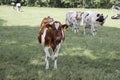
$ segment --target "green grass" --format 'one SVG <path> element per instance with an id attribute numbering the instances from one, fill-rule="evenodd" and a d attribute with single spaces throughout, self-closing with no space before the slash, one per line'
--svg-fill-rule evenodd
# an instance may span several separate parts
<path id="1" fill-rule="evenodd" d="M 115 14 L 114 12 L 113 12 L 109 9 L 92 9 L 70 8 L 49 8 L 27 7 L 22 7 L 22 11 L 23 12 L 19 13 L 13 10 L 11 6 L 0 6 L 0 80 L 119 80 L 120 78 L 120 20 L 111 20 L 111 16 Z M 92 37 L 89 30 L 88 29 L 85 38 L 82 33 L 83 31 L 81 26 L 80 31 L 80 32 L 76 34 L 75 34 L 69 29 L 65 32 L 66 38 L 63 44 L 59 53 L 58 62 L 58 68 L 57 70 L 53 70 L 53 61 L 50 62 L 50 69 L 46 71 L 44 68 L 45 66 L 45 60 L 44 62 L 45 55 L 43 51 L 42 46 L 39 44 L 37 39 L 40 23 L 43 18 L 49 15 L 50 16 L 57 20 L 61 21 L 63 24 L 65 21 L 65 13 L 71 10 L 90 11 L 90 10 L 103 13 L 104 14 L 109 16 L 107 20 L 103 27 L 100 27 L 96 36 Z"/>

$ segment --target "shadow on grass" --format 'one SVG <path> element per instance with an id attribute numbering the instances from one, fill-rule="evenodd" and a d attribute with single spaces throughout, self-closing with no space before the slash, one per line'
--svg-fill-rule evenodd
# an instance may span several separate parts
<path id="1" fill-rule="evenodd" d="M 6 23 L 8 21 L 1 19 L 0 20 L 0 25 L 2 25 Z"/>
<path id="2" fill-rule="evenodd" d="M 0 79 L 3 80 L 31 80 L 114 80 L 120 78 L 119 73 L 120 75 L 120 64 L 119 66 L 120 60 L 120 56 L 119 52 L 120 52 L 119 42 L 120 36 L 119 37 L 120 32 L 120 28 L 112 28 L 104 27 L 100 29 L 96 37 L 92 38 L 89 34 L 85 36 L 88 46 L 86 50 L 86 43 L 83 41 L 85 40 L 82 34 L 74 34 L 70 31 L 66 31 L 66 39 L 63 44 L 60 51 L 58 61 L 58 70 L 53 70 L 53 63 L 51 60 L 50 65 L 50 70 L 46 71 L 44 69 L 45 64 L 44 57 L 44 53 L 42 47 L 38 42 L 37 38 L 39 29 L 39 27 L 21 26 L 0 26 Z"/>

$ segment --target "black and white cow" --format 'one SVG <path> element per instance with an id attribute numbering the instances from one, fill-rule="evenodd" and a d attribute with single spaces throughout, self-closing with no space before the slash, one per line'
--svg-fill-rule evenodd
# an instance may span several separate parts
<path id="1" fill-rule="evenodd" d="M 13 7 L 13 9 L 18 11 L 19 13 L 21 10 L 21 4 L 20 0 L 15 1 L 17 2 L 12 2 L 11 4 Z"/>
<path id="2" fill-rule="evenodd" d="M 113 11 L 119 11 L 120 9 L 120 7 L 116 5 L 113 5 L 112 8 Z"/>
<path id="3" fill-rule="evenodd" d="M 86 28 L 90 28 L 91 29 L 91 33 L 94 37 L 95 36 L 97 31 L 98 27 L 103 25 L 105 21 L 108 16 L 108 14 L 106 17 L 102 16 L 104 15 L 96 12 L 84 12 L 83 17 L 83 24 L 84 32 L 84 36 L 86 34 L 86 30 L 85 32 Z"/>
<path id="4" fill-rule="evenodd" d="M 66 13 L 66 23 L 68 26 L 72 26 L 72 31 L 74 31 L 74 33 L 78 32 L 79 30 L 80 24 L 82 19 L 82 15 L 83 13 L 79 11 L 70 11 Z"/>
<path id="5" fill-rule="evenodd" d="M 18 12 L 22 11 L 21 10 L 21 3 L 16 3 L 16 7 Z"/>

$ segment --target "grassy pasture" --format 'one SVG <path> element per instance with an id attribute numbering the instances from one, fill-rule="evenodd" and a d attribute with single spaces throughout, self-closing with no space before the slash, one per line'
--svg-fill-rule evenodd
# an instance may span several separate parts
<path id="1" fill-rule="evenodd" d="M 91 9 L 71 8 L 49 8 L 27 7 L 22 7 L 22 11 L 23 12 L 19 13 L 14 10 L 13 10 L 11 6 L 0 6 L 0 80 L 119 80 L 120 78 L 120 20 L 112 20 L 110 17 L 116 13 L 113 12 L 109 9 Z M 38 42 L 37 38 L 40 24 L 41 20 L 48 15 L 52 17 L 56 20 L 60 20 L 63 24 L 65 21 L 65 13 L 68 11 L 72 11 L 70 10 L 89 11 L 93 11 L 100 12 L 106 15 L 108 15 L 106 22 L 103 27 L 100 27 L 96 36 L 92 37 L 90 33 L 90 30 L 87 30 L 87 33 L 85 37 L 84 37 L 82 33 L 83 31 L 81 25 L 80 32 L 74 35 L 69 28 L 66 32 L 65 30 L 66 38 L 63 44 L 59 53 L 58 62 L 58 68 L 57 70 L 53 70 L 53 61 L 50 62 L 50 69 L 46 71 L 44 68 L 45 67 L 44 54 L 42 47 Z"/>

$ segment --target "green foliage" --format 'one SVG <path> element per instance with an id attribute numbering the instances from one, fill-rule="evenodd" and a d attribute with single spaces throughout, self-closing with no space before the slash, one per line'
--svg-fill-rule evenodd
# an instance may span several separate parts
<path id="1" fill-rule="evenodd" d="M 111 0 L 109 1 L 113 4 L 119 4 L 120 6 L 120 0 Z"/>
<path id="2" fill-rule="evenodd" d="M 22 5 L 26 6 L 24 5 L 29 6 L 33 6 L 48 7 L 61 7 L 65 8 L 63 7 L 70 8 L 74 8 L 74 7 L 78 8 L 82 7 L 81 8 L 83 7 L 88 8 L 112 8 L 110 7 L 114 4 L 116 4 L 120 6 L 120 0 L 21 0 Z M 3 4 L 9 4 L 13 1 L 17 1 L 15 0 L 0 0 L 0 4 L 2 5 Z"/>

